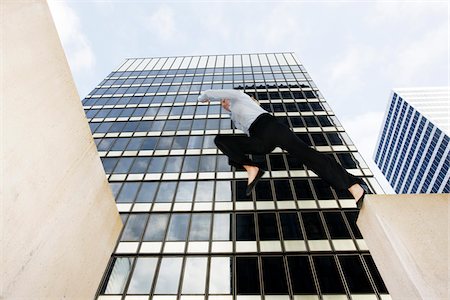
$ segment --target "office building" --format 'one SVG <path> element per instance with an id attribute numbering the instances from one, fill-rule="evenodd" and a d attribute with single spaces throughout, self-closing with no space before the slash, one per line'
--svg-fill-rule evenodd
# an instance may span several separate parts
<path id="1" fill-rule="evenodd" d="M 208 89 L 237 89 L 253 94 L 263 107 L 289 126 L 307 143 L 337 160 L 351 173 L 364 179 L 375 193 L 382 191 L 366 164 L 303 66 L 292 53 L 263 53 L 259 54 L 217 55 L 128 59 L 101 82 L 82 102 L 122 219 L 125 225 L 98 290 L 97 299 L 206 299 L 293 299 L 390 299 L 387 291 L 356 225 L 357 211 L 354 200 L 348 192 L 334 190 L 299 161 L 277 148 L 270 155 L 252 157 L 265 165 L 268 172 L 249 198 L 244 194 L 247 182 L 245 170 L 229 167 L 227 158 L 214 146 L 215 134 L 244 134 L 233 127 L 229 116 L 216 101 L 206 104 L 196 102 L 200 91 Z"/>
<path id="2" fill-rule="evenodd" d="M 395 89 L 391 94 L 384 120 L 380 133 L 374 156 L 374 160 L 390 184 L 397 193 L 450 193 L 449 150 L 449 118 L 450 100 L 448 87 L 439 87 L 437 88 L 423 88 Z"/>

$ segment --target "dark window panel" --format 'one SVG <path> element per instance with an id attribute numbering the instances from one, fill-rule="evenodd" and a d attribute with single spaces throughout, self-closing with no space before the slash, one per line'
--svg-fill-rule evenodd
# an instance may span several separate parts
<path id="1" fill-rule="evenodd" d="M 339 134 L 335 133 L 326 133 L 326 134 L 332 145 L 344 145 L 344 143 Z"/>
<path id="2" fill-rule="evenodd" d="M 236 280 L 237 284 L 236 288 L 237 290 L 237 294 L 260 294 L 260 286 L 258 265 L 258 261 L 257 257 L 236 257 Z"/>
<path id="3" fill-rule="evenodd" d="M 312 180 L 315 191 L 318 198 L 320 200 L 334 199 L 334 197 L 329 184 L 324 181 L 325 180 L 318 179 L 314 179 Z"/>
<path id="4" fill-rule="evenodd" d="M 318 127 L 319 125 L 314 116 L 307 116 L 303 117 L 303 119 L 305 122 L 307 127 Z"/>
<path id="5" fill-rule="evenodd" d="M 272 103 L 272 105 L 274 112 L 284 112 L 285 110 L 282 104 L 280 103 Z"/>
<path id="6" fill-rule="evenodd" d="M 256 240 L 255 229 L 255 223 L 253 214 L 236 214 L 236 240 L 239 241 L 252 241 Z"/>
<path id="7" fill-rule="evenodd" d="M 371 255 L 363 255 L 364 261 L 365 261 L 373 279 L 376 287 L 379 293 L 384 294 L 388 294 L 388 291 L 379 272 Z"/>
<path id="8" fill-rule="evenodd" d="M 311 188 L 307 179 L 300 179 L 298 180 L 293 180 L 295 190 L 297 197 L 297 199 L 304 200 L 314 200 L 314 196 L 313 196 Z"/>
<path id="9" fill-rule="evenodd" d="M 292 288 L 294 294 L 317 294 L 317 290 L 315 285 L 312 271 L 309 260 L 307 256 L 288 256 L 287 261 L 288 259 L 289 272 L 291 280 Z"/>
<path id="10" fill-rule="evenodd" d="M 346 216 L 351 229 L 356 239 L 361 239 L 363 238 L 356 224 L 356 222 L 358 215 L 357 211 L 346 211 L 345 213 L 345 217 Z"/>
<path id="11" fill-rule="evenodd" d="M 251 200 L 251 196 L 247 196 L 246 193 L 247 181 L 236 181 L 236 201 L 247 201 Z M 258 188 L 257 186 L 256 188 Z"/>
<path id="12" fill-rule="evenodd" d="M 357 162 L 350 153 L 337 153 L 337 155 L 343 167 L 349 169 L 353 169 L 357 168 L 358 164 Z"/>
<path id="13" fill-rule="evenodd" d="M 270 154 L 269 157 L 271 168 L 272 171 L 281 170 L 286 170 L 286 167 L 283 159 L 283 155 L 279 154 Z"/>
<path id="14" fill-rule="evenodd" d="M 289 153 L 286 157 L 288 164 L 290 170 L 303 170 L 305 169 L 303 163 L 300 159 L 295 156 L 289 155 Z"/>
<path id="15" fill-rule="evenodd" d="M 329 117 L 325 116 L 317 116 L 318 119 L 320 124 L 324 127 L 329 126 L 333 126 L 333 123 Z"/>
<path id="16" fill-rule="evenodd" d="M 307 238 L 313 240 L 327 239 L 327 237 L 320 216 L 319 212 L 302 212 L 301 214 L 306 233 Z"/>
<path id="17" fill-rule="evenodd" d="M 256 197 L 257 201 L 271 201 L 273 200 L 272 189 L 269 180 L 260 180 L 257 185 L 257 186 L 254 190 L 256 193 Z"/>
<path id="18" fill-rule="evenodd" d="M 304 112 L 311 111 L 311 109 L 308 104 L 309 103 L 300 102 L 298 103 L 297 103 L 299 110 L 299 111 Z"/>
<path id="19" fill-rule="evenodd" d="M 332 239 L 349 239 L 352 237 L 351 236 L 340 212 L 323 212 L 324 218 L 325 219 L 328 230 Z"/>
<path id="20" fill-rule="evenodd" d="M 338 293 L 345 294 L 345 289 L 340 276 L 338 270 L 336 263 L 333 256 L 313 256 L 313 259 L 319 283 L 320 289 L 323 294 L 329 294 Z"/>
<path id="21" fill-rule="evenodd" d="M 308 134 L 297 134 L 299 133 L 296 134 L 298 138 L 302 140 L 303 142 L 309 146 L 313 146 L 312 142 Z"/>
<path id="22" fill-rule="evenodd" d="M 344 255 L 338 257 L 340 263 L 343 270 L 344 276 L 348 286 L 351 293 L 360 294 L 369 293 L 373 295 L 374 291 L 371 285 L 367 274 L 364 269 L 360 259 L 358 255 Z"/>
<path id="23" fill-rule="evenodd" d="M 315 145 L 318 146 L 328 146 L 328 142 L 326 141 L 325 136 L 321 133 L 311 133 L 311 136 L 313 140 Z"/>
<path id="24" fill-rule="evenodd" d="M 258 218 L 258 222 L 259 236 L 260 240 L 279 240 L 280 238 L 279 236 L 277 223 L 275 213 L 259 213 L 257 214 Z"/>
<path id="25" fill-rule="evenodd" d="M 288 290 L 286 276 L 284 267 L 283 258 L 281 257 L 275 257 L 262 257 L 262 266 L 263 274 L 264 290 L 266 294 L 287 294 Z"/>
<path id="26" fill-rule="evenodd" d="M 293 197 L 291 189 L 289 182 L 289 180 L 274 180 L 275 193 L 276 193 L 277 200 L 293 200 Z"/>
<path id="27" fill-rule="evenodd" d="M 280 213 L 280 218 L 283 235 L 284 240 L 301 240 L 303 239 L 303 235 L 301 231 L 300 224 L 297 213 Z"/>

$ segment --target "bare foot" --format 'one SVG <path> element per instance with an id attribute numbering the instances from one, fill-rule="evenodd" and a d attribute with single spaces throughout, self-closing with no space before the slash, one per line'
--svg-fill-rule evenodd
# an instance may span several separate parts
<path id="1" fill-rule="evenodd" d="M 363 194 L 364 193 L 364 189 L 362 188 L 360 184 L 354 184 L 348 189 L 350 193 L 351 193 L 355 200 L 359 200 Z"/>
<path id="2" fill-rule="evenodd" d="M 258 167 L 254 166 L 243 165 L 246 170 L 248 175 L 248 185 L 253 181 L 258 173 L 259 169 Z"/>

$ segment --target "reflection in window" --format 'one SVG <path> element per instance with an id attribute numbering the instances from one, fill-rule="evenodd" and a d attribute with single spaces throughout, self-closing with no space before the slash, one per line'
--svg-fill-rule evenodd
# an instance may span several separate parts
<path id="1" fill-rule="evenodd" d="M 121 237 L 121 241 L 139 241 L 142 235 L 145 225 L 145 221 L 146 223 L 148 214 L 131 214 L 128 219 L 128 221 L 125 227 Z"/>
<path id="2" fill-rule="evenodd" d="M 130 168 L 134 158 L 130 157 L 122 157 L 121 159 L 120 157 L 118 164 L 117 163 L 115 170 L 114 168 L 114 173 L 127 173 Z"/>
<path id="3" fill-rule="evenodd" d="M 174 196 L 176 186 L 176 182 L 162 182 L 160 185 L 156 198 L 155 202 L 171 202 Z"/>
<path id="4" fill-rule="evenodd" d="M 148 171 L 150 173 L 161 173 L 163 169 L 166 159 L 166 157 L 153 157 L 150 163 Z"/>
<path id="5" fill-rule="evenodd" d="M 169 156 L 167 160 L 166 168 L 165 172 L 176 172 L 174 173 L 180 172 L 181 166 L 182 166 L 183 158 L 182 156 Z"/>
<path id="6" fill-rule="evenodd" d="M 130 283 L 128 288 L 127 293 L 132 294 L 149 294 L 150 292 L 158 259 L 153 257 L 139 257 L 137 260 Z"/>
<path id="7" fill-rule="evenodd" d="M 215 200 L 218 201 L 230 202 L 232 200 L 231 187 L 231 182 L 229 181 L 216 181 L 216 191 Z"/>
<path id="8" fill-rule="evenodd" d="M 236 257 L 236 274 L 237 290 L 237 294 L 260 294 L 259 274 L 258 265 L 258 261 L 257 257 Z"/>
<path id="9" fill-rule="evenodd" d="M 143 238 L 144 241 L 162 241 L 164 238 L 165 233 L 167 226 L 169 218 L 169 214 L 151 214 L 150 219 L 147 225 L 146 231 Z"/>
<path id="10" fill-rule="evenodd" d="M 196 202 L 211 202 L 213 201 L 214 183 L 213 181 L 199 181 L 197 184 L 197 190 L 195 198 Z"/>
<path id="11" fill-rule="evenodd" d="M 153 200 L 155 193 L 156 192 L 158 183 L 156 182 L 144 182 L 142 184 L 138 194 L 136 198 L 136 202 L 140 202 L 151 203 Z"/>
<path id="12" fill-rule="evenodd" d="M 199 170 L 201 172 L 214 172 L 216 163 L 215 165 L 216 156 L 210 155 L 204 155 L 200 157 L 200 161 Z"/>
<path id="13" fill-rule="evenodd" d="M 183 169 L 182 167 L 182 172 L 197 172 L 198 168 L 199 161 L 200 157 L 198 156 L 186 156 L 184 160 Z"/>
<path id="14" fill-rule="evenodd" d="M 190 229 L 189 240 L 194 241 L 205 241 L 209 240 L 210 231 L 211 219 L 211 214 L 198 214 L 194 213 L 193 215 L 192 213 L 191 225 Z"/>
<path id="15" fill-rule="evenodd" d="M 262 257 L 262 266 L 264 282 L 264 289 L 266 294 L 287 294 L 288 290 L 285 272 L 284 269 L 283 257 Z"/>
<path id="16" fill-rule="evenodd" d="M 189 214 L 173 214 L 170 223 L 167 238 L 167 240 L 172 241 L 182 241 L 186 240 L 189 218 Z"/>
<path id="17" fill-rule="evenodd" d="M 165 257 L 161 259 L 161 264 L 155 289 L 155 294 L 177 294 L 178 290 L 178 286 L 180 277 L 182 262 L 182 258 L 178 257 Z"/>
<path id="18" fill-rule="evenodd" d="M 117 202 L 120 203 L 130 203 L 134 201 L 138 188 L 140 184 L 139 182 L 125 182 L 123 185 L 119 195 L 117 198 Z"/>
<path id="19" fill-rule="evenodd" d="M 231 238 L 231 214 L 229 213 L 223 213 L 219 214 L 214 214 L 214 222 L 212 239 L 215 240 L 222 240 L 229 241 Z"/>
<path id="20" fill-rule="evenodd" d="M 207 267 L 207 257 L 187 257 L 186 260 L 183 280 L 182 291 L 180 291 L 184 294 L 205 294 L 206 277 Z"/>
<path id="21" fill-rule="evenodd" d="M 106 287 L 104 290 L 104 294 L 122 294 L 129 274 L 131 270 L 134 258 L 130 257 L 116 257 L 113 268 L 108 278 Z"/>
<path id="22" fill-rule="evenodd" d="M 231 257 L 212 257 L 211 260 L 210 269 L 209 292 L 211 294 L 230 294 L 231 292 L 232 281 L 231 266 Z"/>
<path id="23" fill-rule="evenodd" d="M 193 197 L 195 188 L 195 182 L 191 181 L 180 181 L 178 185 L 177 193 L 175 198 L 175 202 L 192 202 Z"/>

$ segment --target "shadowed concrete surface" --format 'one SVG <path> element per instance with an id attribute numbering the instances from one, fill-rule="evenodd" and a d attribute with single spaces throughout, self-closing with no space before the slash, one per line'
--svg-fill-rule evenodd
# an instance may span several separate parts
<path id="1" fill-rule="evenodd" d="M 1 70 L 2 152 L 2 186 L 1 190 L 2 214 L 2 224 L 1 299 L 89 299 L 93 298 L 122 226 L 120 218 L 100 160 L 55 27 L 46 1 L 1 1 L 1 56 L 2 66 Z"/>
<path id="2" fill-rule="evenodd" d="M 365 240 L 392 298 L 397 299 L 449 299 L 449 212 L 450 194 L 404 194 L 400 195 L 368 195 L 358 218 L 357 224 Z"/>

